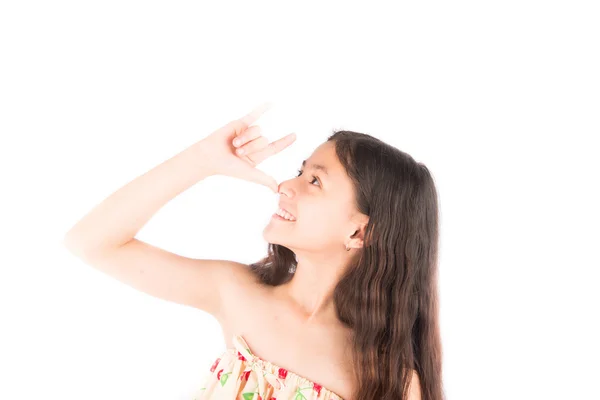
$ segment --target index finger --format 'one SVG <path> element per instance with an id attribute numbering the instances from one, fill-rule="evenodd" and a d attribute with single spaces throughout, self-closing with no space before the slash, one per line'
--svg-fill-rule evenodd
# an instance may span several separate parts
<path id="1" fill-rule="evenodd" d="M 263 161 L 267 158 L 272 156 L 280 152 L 284 149 L 291 145 L 295 141 L 297 136 L 295 132 L 290 134 L 286 136 L 268 144 L 268 145 L 259 151 L 253 153 L 248 157 L 251 157 L 255 164 L 257 165 Z"/>
<path id="2" fill-rule="evenodd" d="M 241 124 L 241 131 L 245 130 L 261 116 L 268 110 L 272 107 L 272 102 L 266 102 L 252 110 L 251 112 L 242 117 L 238 120 Z"/>

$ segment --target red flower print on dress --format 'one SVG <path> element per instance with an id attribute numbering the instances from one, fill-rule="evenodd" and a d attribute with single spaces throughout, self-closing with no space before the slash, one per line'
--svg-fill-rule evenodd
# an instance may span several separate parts
<path id="1" fill-rule="evenodd" d="M 322 388 L 322 386 L 318 384 L 314 383 L 313 389 L 317 392 L 317 395 L 320 395 L 320 392 Z"/>
<path id="2" fill-rule="evenodd" d="M 222 358 L 217 358 L 216 360 L 211 367 L 210 372 L 214 372 L 214 371 L 218 365 L 221 359 Z"/>
<path id="3" fill-rule="evenodd" d="M 238 351 L 237 353 L 238 359 L 243 361 L 247 361 L 245 357 Z"/>
<path id="4" fill-rule="evenodd" d="M 240 378 L 242 381 L 245 380 L 247 381 L 249 378 L 249 376 L 251 372 L 251 370 L 247 370 L 249 371 L 245 371 L 241 374 Z"/>
<path id="5" fill-rule="evenodd" d="M 278 377 L 282 379 L 285 379 L 287 375 L 288 371 L 287 370 L 283 368 L 279 368 L 278 373 Z"/>

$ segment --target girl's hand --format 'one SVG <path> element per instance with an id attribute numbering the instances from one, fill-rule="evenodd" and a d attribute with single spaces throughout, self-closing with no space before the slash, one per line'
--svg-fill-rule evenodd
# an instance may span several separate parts
<path id="1" fill-rule="evenodd" d="M 266 137 L 260 136 L 260 126 L 250 126 L 267 110 L 271 108 L 271 103 L 265 103 L 239 119 L 233 120 L 201 141 L 207 146 L 212 163 L 212 169 L 214 173 L 239 178 L 267 186 L 277 193 L 279 186 L 275 179 L 255 167 L 267 158 L 280 152 L 294 142 L 297 137 L 294 132 L 269 144 Z M 238 152 L 243 149 L 242 155 Z"/>

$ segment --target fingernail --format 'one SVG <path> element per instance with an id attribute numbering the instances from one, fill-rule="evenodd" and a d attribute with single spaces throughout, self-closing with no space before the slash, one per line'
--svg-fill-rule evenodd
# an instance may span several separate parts
<path id="1" fill-rule="evenodd" d="M 244 153 L 244 149 L 239 149 L 238 148 L 237 153 L 241 155 L 242 154 Z"/>
<path id="2" fill-rule="evenodd" d="M 233 144 L 235 145 L 233 146 L 238 146 L 240 143 L 240 139 L 234 139 Z"/>

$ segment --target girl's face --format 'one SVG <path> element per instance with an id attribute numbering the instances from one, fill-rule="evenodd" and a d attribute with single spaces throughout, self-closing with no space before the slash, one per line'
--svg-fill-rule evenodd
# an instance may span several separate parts
<path id="1" fill-rule="evenodd" d="M 268 243 L 283 245 L 296 253 L 298 251 L 317 252 L 345 251 L 345 243 L 349 240 L 349 236 L 352 232 L 351 218 L 355 212 L 353 186 L 343 167 L 337 158 L 335 151 L 335 144 L 329 140 L 318 147 L 300 169 L 298 176 L 281 183 L 279 188 L 280 194 L 279 202 L 280 206 L 292 214 L 297 219 L 291 222 L 273 217 L 263 231 L 263 236 Z"/>

